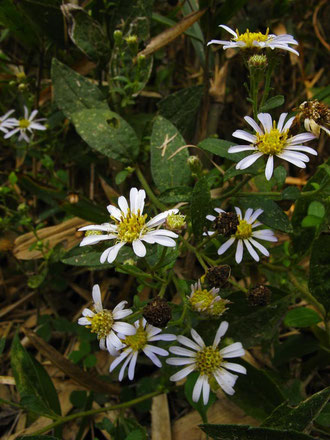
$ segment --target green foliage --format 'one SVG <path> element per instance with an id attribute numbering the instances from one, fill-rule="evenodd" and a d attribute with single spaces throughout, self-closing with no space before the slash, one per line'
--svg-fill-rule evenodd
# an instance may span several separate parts
<path id="1" fill-rule="evenodd" d="M 284 324 L 290 327 L 308 327 L 316 324 L 322 321 L 322 318 L 312 309 L 302 307 L 296 308 L 289 311 L 286 315 L 284 319 Z"/>
<path id="2" fill-rule="evenodd" d="M 328 312 L 330 309 L 330 299 L 329 295 L 330 283 L 330 269 L 329 265 L 330 257 L 330 236 L 323 234 L 313 242 L 310 264 L 309 289 L 314 296 L 325 308 Z"/>
<path id="3" fill-rule="evenodd" d="M 211 390 L 210 397 L 208 402 L 205 406 L 203 402 L 203 397 L 201 396 L 198 402 L 194 402 L 192 399 L 193 390 L 196 382 L 199 377 L 199 373 L 193 372 L 188 376 L 186 381 L 184 387 L 185 396 L 189 403 L 194 409 L 198 411 L 203 421 L 207 421 L 207 412 L 208 410 L 216 400 L 216 396 Z"/>
<path id="4" fill-rule="evenodd" d="M 261 106 L 259 110 L 261 112 L 268 112 L 268 111 L 273 109 L 279 107 L 284 104 L 285 98 L 284 100 L 284 96 L 280 95 L 277 95 L 267 100 L 264 105 Z"/>
<path id="5" fill-rule="evenodd" d="M 21 344 L 17 334 L 13 341 L 11 352 L 11 364 L 15 378 L 15 382 L 21 398 L 21 405 L 30 411 L 53 418 L 56 414 L 60 414 L 60 406 L 56 391 L 52 382 L 48 374 L 39 362 L 29 355 Z"/>
<path id="6" fill-rule="evenodd" d="M 196 238 L 199 239 L 204 231 L 204 227 L 206 224 L 206 215 L 209 214 L 210 208 L 210 192 L 207 177 L 205 176 L 196 182 L 195 186 L 193 190 L 191 201 L 191 209 L 190 211 L 193 231 Z"/>
<path id="7" fill-rule="evenodd" d="M 172 123 L 159 115 L 154 122 L 152 131 L 150 148 L 151 158 L 151 171 L 154 182 L 158 189 L 162 192 L 170 188 L 188 185 L 190 181 L 190 171 L 187 162 L 189 156 L 187 148 L 183 149 L 177 153 L 178 149 L 186 144 L 183 138 Z M 172 158 L 173 153 L 176 153 Z"/>

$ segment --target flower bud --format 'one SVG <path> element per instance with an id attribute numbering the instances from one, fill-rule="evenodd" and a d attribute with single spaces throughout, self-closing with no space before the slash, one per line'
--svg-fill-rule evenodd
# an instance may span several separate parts
<path id="1" fill-rule="evenodd" d="M 249 68 L 264 69 L 266 68 L 268 64 L 267 57 L 266 55 L 262 55 L 254 54 L 256 55 L 252 55 L 248 60 L 248 64 Z"/>
<path id="2" fill-rule="evenodd" d="M 123 39 L 123 35 L 121 30 L 115 30 L 113 34 L 114 40 L 116 45 L 120 46 L 122 43 Z"/>
<path id="3" fill-rule="evenodd" d="M 171 214 L 167 216 L 165 224 L 165 228 L 169 230 L 171 230 L 178 233 L 182 231 L 186 226 L 186 222 L 185 220 L 186 216 L 184 215 L 171 213 Z"/>
<path id="4" fill-rule="evenodd" d="M 201 162 L 199 158 L 196 156 L 193 155 L 188 157 L 187 162 L 193 176 L 194 177 L 198 177 L 201 175 L 203 167 Z"/>

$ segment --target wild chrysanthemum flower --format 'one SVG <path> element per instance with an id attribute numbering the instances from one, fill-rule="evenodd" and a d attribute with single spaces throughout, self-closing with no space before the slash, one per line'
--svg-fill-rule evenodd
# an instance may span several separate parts
<path id="1" fill-rule="evenodd" d="M 134 335 L 136 331 L 135 327 L 128 323 L 119 320 L 126 317 L 132 313 L 132 309 L 124 309 L 128 301 L 121 301 L 113 310 L 103 309 L 101 295 L 99 285 L 94 285 L 92 292 L 93 302 L 94 300 L 93 310 L 86 308 L 82 311 L 83 317 L 78 319 L 78 324 L 86 326 L 92 333 L 96 333 L 99 341 L 100 348 L 103 350 L 107 349 L 111 355 L 116 355 L 118 351 L 123 345 L 120 339 L 116 334 L 117 333 L 124 335 Z"/>
<path id="2" fill-rule="evenodd" d="M 257 159 L 264 155 L 268 156 L 265 172 L 266 179 L 268 180 L 272 177 L 274 166 L 274 155 L 289 162 L 300 168 L 305 168 L 309 158 L 303 151 L 317 156 L 316 150 L 301 144 L 315 139 L 314 135 L 306 132 L 293 136 L 289 136 L 289 130 L 295 118 L 295 117 L 290 118 L 284 125 L 287 113 L 282 113 L 277 124 L 272 119 L 270 114 L 266 113 L 259 113 L 257 116 L 263 127 L 262 129 L 249 115 L 244 117 L 245 121 L 256 131 L 255 135 L 243 130 L 236 130 L 232 135 L 237 138 L 250 142 L 250 145 L 238 145 L 230 147 L 228 153 L 236 153 L 244 151 L 253 151 L 253 154 L 246 157 L 237 163 L 236 168 L 240 170 L 246 169 L 252 165 Z"/>
<path id="3" fill-rule="evenodd" d="M 234 208 L 238 217 L 239 223 L 234 234 L 227 241 L 222 244 L 218 250 L 218 254 L 221 255 L 226 252 L 231 245 L 237 240 L 237 245 L 235 259 L 238 264 L 242 261 L 243 255 L 243 242 L 251 256 L 255 261 L 259 261 L 259 257 L 253 246 L 266 256 L 270 256 L 268 250 L 255 239 L 276 242 L 277 240 L 272 230 L 268 229 L 264 229 L 255 231 L 253 229 L 263 224 L 255 220 L 264 212 L 261 208 L 254 211 L 250 208 L 248 208 L 243 219 L 242 211 L 237 207 Z M 208 214 L 207 219 L 211 221 L 215 221 L 216 217 Z M 225 212 L 218 208 L 215 208 L 216 212 Z M 207 232 L 212 236 L 213 231 Z"/>
<path id="4" fill-rule="evenodd" d="M 119 382 L 123 379 L 126 368 L 128 364 L 128 379 L 133 380 L 135 372 L 135 368 L 138 355 L 141 351 L 157 366 L 161 368 L 162 364 L 156 355 L 166 356 L 170 353 L 166 350 L 148 343 L 160 340 L 165 341 L 172 341 L 176 340 L 176 336 L 172 334 L 160 334 L 162 330 L 149 324 L 147 324 L 144 318 L 135 322 L 136 333 L 133 335 L 124 337 L 122 334 L 121 336 L 124 347 L 121 353 L 110 365 L 110 373 L 123 361 L 124 361 L 119 373 Z"/>
<path id="5" fill-rule="evenodd" d="M 186 367 L 170 377 L 170 381 L 178 381 L 184 378 L 192 372 L 197 370 L 200 374 L 193 389 L 192 400 L 196 403 L 199 399 L 202 392 L 203 396 L 203 401 L 205 405 L 208 403 L 211 384 L 214 378 L 219 385 L 228 395 L 233 395 L 235 391 L 233 388 L 238 377 L 227 370 L 236 372 L 246 374 L 246 369 L 241 365 L 234 363 L 228 362 L 224 359 L 243 356 L 245 352 L 240 342 L 234 343 L 220 350 L 218 348 L 221 339 L 228 329 L 228 322 L 224 321 L 220 325 L 216 333 L 213 345 L 207 347 L 199 334 L 194 329 L 190 329 L 193 340 L 181 335 L 177 337 L 178 341 L 189 349 L 176 346 L 170 347 L 169 352 L 183 357 L 178 357 L 168 358 L 165 362 L 171 365 L 187 365 Z"/>
<path id="6" fill-rule="evenodd" d="M 192 285 L 191 286 L 191 293 L 188 299 L 190 305 L 192 309 L 199 312 L 204 313 L 211 316 L 218 317 L 222 315 L 226 309 L 226 306 L 230 301 L 221 298 L 218 294 L 220 289 L 214 287 L 210 289 L 203 289 L 201 285 L 201 281 L 199 279 L 198 282 Z"/>
<path id="7" fill-rule="evenodd" d="M 115 244 L 107 249 L 101 254 L 100 261 L 102 264 L 106 261 L 111 264 L 116 258 L 121 247 L 128 243 L 132 244 L 134 253 L 139 257 L 144 257 L 146 254 L 146 249 L 142 241 L 152 244 L 158 243 L 163 246 L 170 247 L 174 247 L 176 244 L 173 238 L 178 238 L 177 234 L 171 231 L 157 228 L 166 221 L 168 214 L 179 212 L 175 209 L 169 210 L 157 215 L 147 222 L 147 214 L 142 214 L 144 207 L 146 194 L 144 190 L 137 190 L 137 188 L 130 189 L 130 207 L 125 197 L 120 196 L 118 200 L 119 209 L 111 204 L 107 208 L 114 223 L 106 223 L 99 225 L 90 225 L 79 229 L 79 231 L 88 231 L 87 235 L 80 244 L 80 246 L 91 245 L 104 240 L 116 240 Z"/>
<path id="8" fill-rule="evenodd" d="M 16 119 L 14 118 L 9 118 L 9 117 L 15 110 L 11 109 L 13 110 L 10 110 L 6 113 L 0 117 L 0 131 L 7 133 L 9 128 L 10 129 L 13 128 L 15 125 Z"/>
<path id="9" fill-rule="evenodd" d="M 43 131 L 46 130 L 46 127 L 39 123 L 46 120 L 45 118 L 35 119 L 35 117 L 39 110 L 33 110 L 30 115 L 26 106 L 24 106 L 24 118 L 18 119 L 20 120 L 14 119 L 13 125 L 14 129 L 10 131 L 5 134 L 4 138 L 8 138 L 19 132 L 19 141 L 24 140 L 29 143 L 32 138 L 28 136 L 27 132 L 33 134 L 33 130 L 39 130 Z"/>
<path id="10" fill-rule="evenodd" d="M 266 34 L 262 34 L 261 32 L 251 32 L 247 29 L 245 33 L 239 34 L 238 30 L 234 31 L 226 25 L 219 25 L 219 27 L 223 28 L 233 36 L 232 40 L 228 41 L 224 40 L 211 40 L 207 45 L 214 44 L 218 44 L 223 45 L 223 49 L 233 48 L 248 49 L 254 48 L 259 49 L 267 48 L 274 49 L 280 49 L 288 51 L 293 53 L 299 56 L 298 52 L 289 45 L 297 45 L 298 43 L 291 35 L 285 34 L 279 35 L 269 34 L 269 30 L 268 28 Z"/>

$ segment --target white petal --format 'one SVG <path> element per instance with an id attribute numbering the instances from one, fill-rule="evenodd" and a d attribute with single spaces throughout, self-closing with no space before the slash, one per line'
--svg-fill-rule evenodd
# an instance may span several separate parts
<path id="1" fill-rule="evenodd" d="M 259 152 L 258 153 L 254 153 L 241 160 L 241 161 L 237 163 L 236 168 L 237 169 L 242 170 L 247 168 L 250 166 L 260 158 L 263 154 L 264 153 Z"/>
<path id="2" fill-rule="evenodd" d="M 249 253 L 254 260 L 258 262 L 260 259 L 257 253 L 253 248 L 249 241 L 246 239 L 243 240 L 245 245 L 246 246 Z"/>
<path id="3" fill-rule="evenodd" d="M 295 159 L 300 160 L 304 162 L 309 162 L 310 158 L 306 155 L 303 153 L 297 151 L 293 151 L 285 150 L 282 153 L 282 158 L 287 157 L 289 157 Z"/>
<path id="4" fill-rule="evenodd" d="M 99 341 L 99 346 L 101 350 L 106 350 L 106 347 L 105 338 L 101 338 Z"/>
<path id="5" fill-rule="evenodd" d="M 136 204 L 136 208 L 137 212 L 139 209 L 141 215 L 143 212 L 145 201 L 145 199 L 146 195 L 145 190 L 139 190 Z"/>
<path id="6" fill-rule="evenodd" d="M 313 155 L 318 155 L 317 151 L 310 147 L 305 146 L 301 145 L 290 145 L 285 148 L 285 151 L 301 151 L 312 154 Z"/>
<path id="7" fill-rule="evenodd" d="M 30 130 L 32 129 L 39 130 L 43 131 L 47 129 L 47 128 L 39 123 L 35 122 L 34 122 L 32 123 L 31 123 L 29 128 Z"/>
<path id="8" fill-rule="evenodd" d="M 174 354 L 181 356 L 193 357 L 197 354 L 196 353 L 192 351 L 185 348 L 180 347 L 176 346 L 173 346 L 169 348 L 169 351 Z M 200 347 L 199 348 L 200 350 Z"/>
<path id="9" fill-rule="evenodd" d="M 245 354 L 245 350 L 243 348 L 241 343 L 240 342 L 236 342 L 220 350 L 220 353 L 223 358 L 227 358 L 240 357 L 244 355 Z"/>
<path id="10" fill-rule="evenodd" d="M 126 309 L 124 310 L 119 310 L 114 313 L 114 310 L 113 312 L 113 316 L 115 320 L 122 319 L 128 316 L 133 313 L 131 309 Z"/>
<path id="11" fill-rule="evenodd" d="M 195 365 L 188 365 L 190 366 L 186 367 L 170 377 L 169 379 L 172 381 L 179 381 L 191 373 L 195 369 Z"/>
<path id="12" fill-rule="evenodd" d="M 261 230 L 257 231 L 253 231 L 252 236 L 255 238 L 261 239 L 262 240 L 275 242 L 278 241 L 278 240 L 274 234 L 273 231 L 267 230 Z M 268 231 L 270 232 L 265 232 Z"/>
<path id="13" fill-rule="evenodd" d="M 228 322 L 224 321 L 220 324 L 220 325 L 216 333 L 215 338 L 213 344 L 214 349 L 216 347 L 217 347 L 223 335 L 225 334 L 227 330 L 229 325 Z"/>
<path id="14" fill-rule="evenodd" d="M 196 382 L 194 386 L 192 396 L 192 400 L 197 403 L 200 397 L 203 385 L 204 380 L 204 376 L 200 375 Z"/>
<path id="15" fill-rule="evenodd" d="M 202 348 L 206 347 L 205 346 L 205 344 L 203 340 L 200 336 L 196 331 L 197 330 L 191 329 L 191 335 L 196 343 Z"/>
<path id="16" fill-rule="evenodd" d="M 283 131 L 285 131 L 289 130 L 292 124 L 295 119 L 295 117 L 291 117 L 285 124 L 283 128 Z"/>
<path id="17" fill-rule="evenodd" d="M 120 249 L 126 244 L 125 242 L 121 242 L 109 248 L 109 253 L 107 259 L 108 263 L 110 263 L 111 264 L 116 258 Z M 101 263 L 103 262 L 100 259 Z"/>
<path id="18" fill-rule="evenodd" d="M 164 236 L 174 238 L 178 238 L 178 234 L 175 233 L 175 232 L 164 229 L 155 229 L 157 230 L 150 231 L 144 236 L 152 236 L 156 235 L 157 236 Z"/>
<path id="19" fill-rule="evenodd" d="M 268 256 L 269 256 L 269 253 L 267 249 L 262 245 L 258 242 L 252 238 L 250 237 L 249 239 L 250 243 L 260 251 L 263 255 Z"/>
<path id="20" fill-rule="evenodd" d="M 141 237 L 141 240 L 151 244 L 157 243 L 163 246 L 168 247 L 174 247 L 176 246 L 176 242 L 171 238 L 159 235 L 148 235 Z"/>
<path id="21" fill-rule="evenodd" d="M 110 252 L 112 248 L 113 247 L 111 247 L 107 248 L 101 255 L 100 258 L 100 262 L 103 264 L 107 259 L 108 255 Z"/>
<path id="22" fill-rule="evenodd" d="M 87 319 L 89 318 L 82 317 L 78 319 L 78 324 L 81 325 L 85 325 L 83 326 L 89 325 L 91 324 L 90 320 Z"/>
<path id="23" fill-rule="evenodd" d="M 200 350 L 200 346 L 194 342 L 190 339 L 182 335 L 179 335 L 177 338 L 178 342 L 182 343 L 181 344 L 193 349 L 194 350 L 198 351 Z"/>
<path id="24" fill-rule="evenodd" d="M 138 353 L 139 352 L 134 352 L 131 360 L 129 365 L 128 372 L 128 378 L 131 380 L 135 379 L 134 378 L 135 369 Z"/>
<path id="25" fill-rule="evenodd" d="M 313 140 L 314 139 L 316 139 L 315 135 L 311 133 L 302 133 L 291 137 L 288 141 L 288 145 L 295 145 Z"/>
<path id="26" fill-rule="evenodd" d="M 168 215 L 166 210 L 166 212 L 162 213 L 161 213 L 157 215 L 147 222 L 146 226 L 149 227 L 154 227 L 159 225 L 163 223 L 166 219 Z"/>
<path id="27" fill-rule="evenodd" d="M 109 223 L 105 223 L 101 225 L 90 225 L 79 228 L 78 231 L 85 231 L 92 230 L 99 231 L 103 231 L 107 232 L 112 225 L 109 224 Z"/>
<path id="28" fill-rule="evenodd" d="M 219 208 L 214 208 L 214 210 L 218 213 L 224 213 L 225 211 Z"/>
<path id="29" fill-rule="evenodd" d="M 149 337 L 150 338 L 159 334 L 160 332 L 161 334 L 162 329 L 156 327 L 151 325 L 152 324 L 148 324 L 146 331 L 148 335 L 148 339 L 149 340 L 150 340 Z"/>
<path id="30" fill-rule="evenodd" d="M 220 25 L 218 26 L 224 29 L 236 38 L 237 38 L 237 33 L 229 27 L 225 25 Z"/>
<path id="31" fill-rule="evenodd" d="M 123 381 L 122 380 L 124 376 L 125 370 L 127 365 L 130 361 L 133 355 L 133 353 L 131 352 L 125 361 L 121 368 L 118 378 L 119 381 Z"/>
<path id="32" fill-rule="evenodd" d="M 172 334 L 163 334 L 163 333 L 158 335 L 150 337 L 148 340 L 152 342 L 153 341 L 163 340 L 164 341 L 173 341 L 177 339 L 176 335 Z"/>
<path id="33" fill-rule="evenodd" d="M 238 215 L 240 219 L 243 219 L 243 216 L 240 208 L 238 207 L 234 207 L 235 209 L 236 214 Z"/>
<path id="34" fill-rule="evenodd" d="M 224 370 L 221 372 L 217 370 L 214 374 L 215 378 L 220 386 L 226 394 L 233 395 L 235 392 L 233 388 L 232 389 L 231 381 L 228 380 L 228 378 L 225 373 Z"/>
<path id="35" fill-rule="evenodd" d="M 130 190 L 130 208 L 131 212 L 136 214 L 137 212 L 138 193 L 137 187 L 136 189 L 135 187 Z"/>
<path id="36" fill-rule="evenodd" d="M 235 239 L 235 237 L 231 237 L 231 238 L 226 241 L 226 242 L 221 245 L 217 252 L 219 256 L 226 252 L 227 249 L 234 243 Z"/>
<path id="37" fill-rule="evenodd" d="M 249 221 L 251 216 L 253 212 L 253 209 L 252 208 L 248 208 L 245 213 L 244 217 L 244 221 L 245 220 L 249 223 L 251 222 Z"/>
<path id="38" fill-rule="evenodd" d="M 158 355 L 163 356 L 168 356 L 168 351 L 159 347 L 155 346 L 153 346 L 148 344 L 144 347 L 146 348 L 150 351 Z"/>
<path id="39" fill-rule="evenodd" d="M 118 199 L 118 205 L 120 209 L 124 214 L 125 217 L 127 214 L 128 208 L 128 204 L 126 198 L 124 196 L 120 196 Z"/>
<path id="40" fill-rule="evenodd" d="M 106 340 L 106 344 L 108 349 L 110 350 L 109 346 L 113 346 L 118 349 L 118 350 L 122 348 L 123 344 L 122 342 L 116 334 L 111 330 L 109 334 L 107 335 Z"/>
<path id="41" fill-rule="evenodd" d="M 131 349 L 127 349 L 129 350 L 125 350 L 111 363 L 109 371 L 112 372 L 117 366 L 118 365 L 131 353 Z"/>
<path id="42" fill-rule="evenodd" d="M 205 406 L 208 403 L 210 391 L 210 386 L 207 378 L 205 378 L 203 382 L 203 400 Z"/>
<path id="43" fill-rule="evenodd" d="M 127 305 L 127 301 L 124 300 L 122 301 L 116 305 L 116 306 L 113 310 L 113 314 L 115 314 L 119 311 L 122 311 L 125 307 Z M 115 319 L 120 319 L 116 317 L 115 317 Z"/>
<path id="44" fill-rule="evenodd" d="M 120 220 L 122 215 L 121 211 L 116 207 L 112 205 L 108 205 L 107 208 L 107 209 L 111 216 L 112 217 L 117 218 L 115 219 Z"/>
<path id="45" fill-rule="evenodd" d="M 256 142 L 256 136 L 249 133 L 243 130 L 236 130 L 236 131 L 232 133 L 232 136 L 237 138 L 245 140 L 253 144 Z"/>
<path id="46" fill-rule="evenodd" d="M 148 358 L 158 367 L 162 367 L 162 364 L 156 355 L 146 347 L 143 350 L 143 351 Z"/>
<path id="47" fill-rule="evenodd" d="M 146 254 L 146 248 L 142 242 L 141 240 L 137 239 L 132 242 L 132 245 L 134 253 L 139 257 L 144 257 Z"/>
<path id="48" fill-rule="evenodd" d="M 239 239 L 237 245 L 235 256 L 235 261 L 236 259 L 237 264 L 241 263 L 243 256 L 243 243 L 241 239 Z"/>
<path id="49" fill-rule="evenodd" d="M 89 235 L 85 237 L 84 237 L 82 241 L 80 242 L 80 246 L 83 246 L 96 244 L 100 242 L 100 241 L 104 241 L 116 238 L 116 235 Z"/>
<path id="50" fill-rule="evenodd" d="M 259 113 L 257 116 L 259 120 L 262 124 L 265 132 L 270 132 L 272 128 L 272 119 L 270 114 L 266 113 Z"/>
<path id="51" fill-rule="evenodd" d="M 265 175 L 267 180 L 270 180 L 272 176 L 273 172 L 274 164 L 274 157 L 273 155 L 269 155 L 266 166 L 265 171 Z"/>
<path id="52" fill-rule="evenodd" d="M 96 314 L 94 312 L 87 308 L 86 308 L 82 311 L 82 315 L 85 317 L 92 317 Z"/>
<path id="53" fill-rule="evenodd" d="M 255 222 L 255 221 L 263 212 L 263 210 L 262 209 L 258 209 L 254 212 L 255 213 L 251 215 L 249 223 L 251 224 Z"/>
<path id="54" fill-rule="evenodd" d="M 102 301 L 100 289 L 98 284 L 95 284 L 93 287 L 92 292 L 92 296 L 96 312 L 100 313 L 103 309 L 102 305 Z"/>
<path id="55" fill-rule="evenodd" d="M 232 371 L 244 374 L 247 374 L 247 371 L 245 367 L 239 364 L 227 362 L 226 361 L 223 365 L 223 367 Z"/>
<path id="56" fill-rule="evenodd" d="M 306 164 L 303 162 L 297 159 L 292 158 L 291 156 L 285 155 L 285 153 L 281 154 L 277 154 L 277 158 L 278 157 L 287 161 L 300 168 L 306 168 Z"/>
<path id="57" fill-rule="evenodd" d="M 131 324 L 119 321 L 120 322 L 115 322 L 112 327 L 114 331 L 118 332 L 124 335 L 132 335 L 136 334 L 136 328 L 132 325 Z"/>
<path id="58" fill-rule="evenodd" d="M 208 215 L 207 214 L 206 219 L 213 222 L 216 218 L 216 217 L 212 215 Z"/>
<path id="59" fill-rule="evenodd" d="M 260 126 L 259 126 L 255 120 L 248 116 L 245 116 L 244 118 L 245 120 L 257 133 L 262 134 L 264 133 Z"/>
<path id="60" fill-rule="evenodd" d="M 279 118 L 278 125 L 277 123 L 277 128 L 281 133 L 283 128 L 284 122 L 288 113 L 282 113 Z"/>
<path id="61" fill-rule="evenodd" d="M 230 147 L 229 146 L 228 153 L 237 153 L 247 151 L 254 150 L 258 149 L 254 146 L 250 145 L 238 145 Z"/>
<path id="62" fill-rule="evenodd" d="M 196 359 L 194 358 L 168 358 L 166 361 L 167 364 L 171 365 L 175 365 L 179 366 L 184 365 L 188 365 L 196 362 Z"/>

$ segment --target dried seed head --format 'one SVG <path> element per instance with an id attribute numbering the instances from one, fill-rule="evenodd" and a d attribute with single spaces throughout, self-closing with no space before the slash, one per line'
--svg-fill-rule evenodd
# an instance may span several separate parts
<path id="1" fill-rule="evenodd" d="M 248 296 L 248 300 L 250 305 L 253 306 L 265 306 L 269 304 L 270 302 L 271 296 L 271 292 L 269 288 L 268 287 L 261 284 L 259 284 L 249 291 Z"/>
<path id="2" fill-rule="evenodd" d="M 231 272 L 231 267 L 228 265 L 223 265 L 219 266 L 216 266 L 209 268 L 205 277 L 205 281 L 207 282 L 209 286 L 213 286 L 219 288 L 220 288 L 226 285 L 227 281 L 230 276 Z"/>
<path id="3" fill-rule="evenodd" d="M 143 315 L 147 322 L 152 325 L 156 327 L 163 328 L 165 327 L 172 317 L 172 313 L 171 308 L 166 300 L 157 296 L 157 297 L 153 298 L 149 304 L 144 307 L 143 311 Z"/>
<path id="4" fill-rule="evenodd" d="M 214 224 L 215 228 L 218 232 L 226 237 L 228 237 L 235 234 L 237 230 L 237 228 L 239 224 L 239 220 L 237 214 L 235 213 L 220 212 L 217 218 L 215 219 Z"/>
<path id="5" fill-rule="evenodd" d="M 319 137 L 321 128 L 329 135 L 330 133 L 330 108 L 326 104 L 322 103 L 317 100 L 312 100 L 303 102 L 299 107 L 297 117 L 296 116 L 297 121 L 302 121 L 306 130 L 313 133 L 315 136 Z"/>

